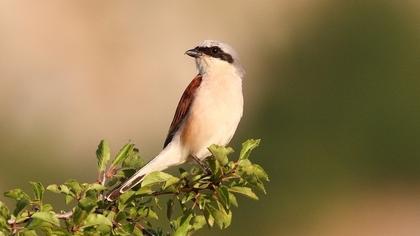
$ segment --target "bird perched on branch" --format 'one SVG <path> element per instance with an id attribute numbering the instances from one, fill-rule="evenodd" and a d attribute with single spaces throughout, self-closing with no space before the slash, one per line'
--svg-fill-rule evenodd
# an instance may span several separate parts
<path id="1" fill-rule="evenodd" d="M 200 162 L 210 155 L 208 148 L 211 144 L 224 145 L 228 144 L 234 135 L 243 113 L 243 103 L 242 82 L 244 71 L 239 62 L 238 57 L 233 48 L 224 43 L 211 40 L 206 40 L 196 47 L 185 52 L 185 54 L 194 58 L 198 73 L 185 90 L 179 102 L 165 141 L 163 150 L 153 159 L 107 196 L 108 200 L 113 201 L 121 194 L 139 184 L 147 174 L 156 171 L 160 171 L 172 166 L 181 164 L 190 159 Z"/>

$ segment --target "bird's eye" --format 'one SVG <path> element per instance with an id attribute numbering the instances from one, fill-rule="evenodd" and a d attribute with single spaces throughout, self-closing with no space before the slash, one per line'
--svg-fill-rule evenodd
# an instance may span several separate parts
<path id="1" fill-rule="evenodd" d="M 217 47 L 213 47 L 212 49 L 212 53 L 215 54 L 217 54 L 219 52 L 219 48 Z"/>

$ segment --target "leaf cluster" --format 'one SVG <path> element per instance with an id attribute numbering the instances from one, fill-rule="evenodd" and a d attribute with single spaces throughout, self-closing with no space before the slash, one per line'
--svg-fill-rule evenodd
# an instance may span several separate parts
<path id="1" fill-rule="evenodd" d="M 69 180 L 62 184 L 54 184 L 44 187 L 40 182 L 30 182 L 33 190 L 32 196 L 19 189 L 14 189 L 6 192 L 5 196 L 16 201 L 15 207 L 11 211 L 4 203 L 0 202 L 0 236 L 7 235 L 22 235 L 26 236 L 45 235 L 172 235 L 180 236 L 191 234 L 205 226 L 212 227 L 227 228 L 232 222 L 232 207 L 238 207 L 237 195 L 241 195 L 257 200 L 256 190 L 265 194 L 264 182 L 268 181 L 268 176 L 261 166 L 252 162 L 249 158 L 251 151 L 259 145 L 260 141 L 251 139 L 243 143 L 241 151 L 235 160 L 230 160 L 233 148 L 213 145 L 208 148 L 212 156 L 206 159 L 202 164 L 208 168 L 201 168 L 195 165 L 187 169 L 179 168 L 179 174 L 175 176 L 164 172 L 153 172 L 146 176 L 139 186 L 122 194 L 116 201 L 110 202 L 105 199 L 106 194 L 128 178 L 144 164 L 134 144 L 128 143 L 112 158 L 109 145 L 105 140 L 101 141 L 96 152 L 98 163 L 98 180 L 93 183 L 81 183 L 75 180 Z M 62 211 L 56 212 L 52 205 L 43 201 L 46 191 L 63 196 L 65 203 L 72 209 L 66 212 Z M 170 226 L 164 229 L 165 224 Z"/>

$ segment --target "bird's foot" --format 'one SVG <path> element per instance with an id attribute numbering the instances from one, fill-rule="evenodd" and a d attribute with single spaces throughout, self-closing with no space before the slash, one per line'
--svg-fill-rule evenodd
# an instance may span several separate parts
<path id="1" fill-rule="evenodd" d="M 211 175 L 212 173 L 212 172 L 210 168 L 206 163 L 195 156 L 192 156 L 192 159 L 200 166 L 203 171 L 205 175 Z"/>

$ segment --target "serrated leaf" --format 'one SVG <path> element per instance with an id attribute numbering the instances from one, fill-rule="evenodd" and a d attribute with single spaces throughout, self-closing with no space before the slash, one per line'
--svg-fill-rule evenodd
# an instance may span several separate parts
<path id="1" fill-rule="evenodd" d="M 134 148 L 134 144 L 129 143 L 125 145 L 124 145 L 114 159 L 111 165 L 112 166 L 116 166 L 120 164 L 128 157 L 130 153 Z"/>
<path id="2" fill-rule="evenodd" d="M 176 182 L 180 180 L 179 179 L 171 175 L 164 172 L 156 171 L 146 175 L 146 176 L 142 182 L 142 187 L 155 184 L 164 182 L 169 181 L 173 182 L 176 181 Z"/>
<path id="3" fill-rule="evenodd" d="M 42 200 L 44 192 L 45 192 L 45 189 L 43 185 L 39 182 L 30 182 L 31 186 L 32 184 L 34 195 L 34 199 L 40 201 Z"/>
<path id="4" fill-rule="evenodd" d="M 99 172 L 101 172 L 105 171 L 108 163 L 110 159 L 110 148 L 108 142 L 105 140 L 101 140 L 96 151 L 97 161 Z"/>
<path id="5" fill-rule="evenodd" d="M 258 200 L 258 199 L 257 195 L 253 192 L 251 188 L 247 187 L 233 186 L 235 187 L 230 187 L 229 190 L 230 192 L 234 192 L 242 194 L 252 199 Z"/>
<path id="6" fill-rule="evenodd" d="M 265 194 L 266 194 L 266 190 L 264 184 L 259 180 L 257 180 L 256 183 L 252 184 L 254 185 L 262 192 Z"/>
<path id="7" fill-rule="evenodd" d="M 185 219 L 181 220 L 180 226 L 178 227 L 174 233 L 174 236 L 186 236 L 188 233 L 189 228 L 190 224 L 190 220 L 191 220 L 193 216 L 194 215 L 190 214 Z"/>
<path id="8" fill-rule="evenodd" d="M 41 220 L 52 224 L 56 226 L 59 226 L 59 221 L 55 214 L 56 213 L 50 212 L 36 212 L 31 216 L 32 218 Z"/>
<path id="9" fill-rule="evenodd" d="M 250 154 L 252 151 L 254 149 L 259 146 L 261 139 L 249 139 L 242 144 L 242 148 L 239 156 L 239 160 L 248 159 Z"/>
<path id="10" fill-rule="evenodd" d="M 253 164 L 254 172 L 255 176 L 260 179 L 265 181 L 269 181 L 269 179 L 268 175 L 265 171 L 261 166 L 257 164 Z"/>
<path id="11" fill-rule="evenodd" d="M 221 165 L 224 166 L 228 163 L 228 155 L 234 152 L 234 150 L 230 147 L 225 147 L 212 144 L 208 149 L 210 149 L 209 150 L 215 158 L 217 160 L 218 160 Z"/>

